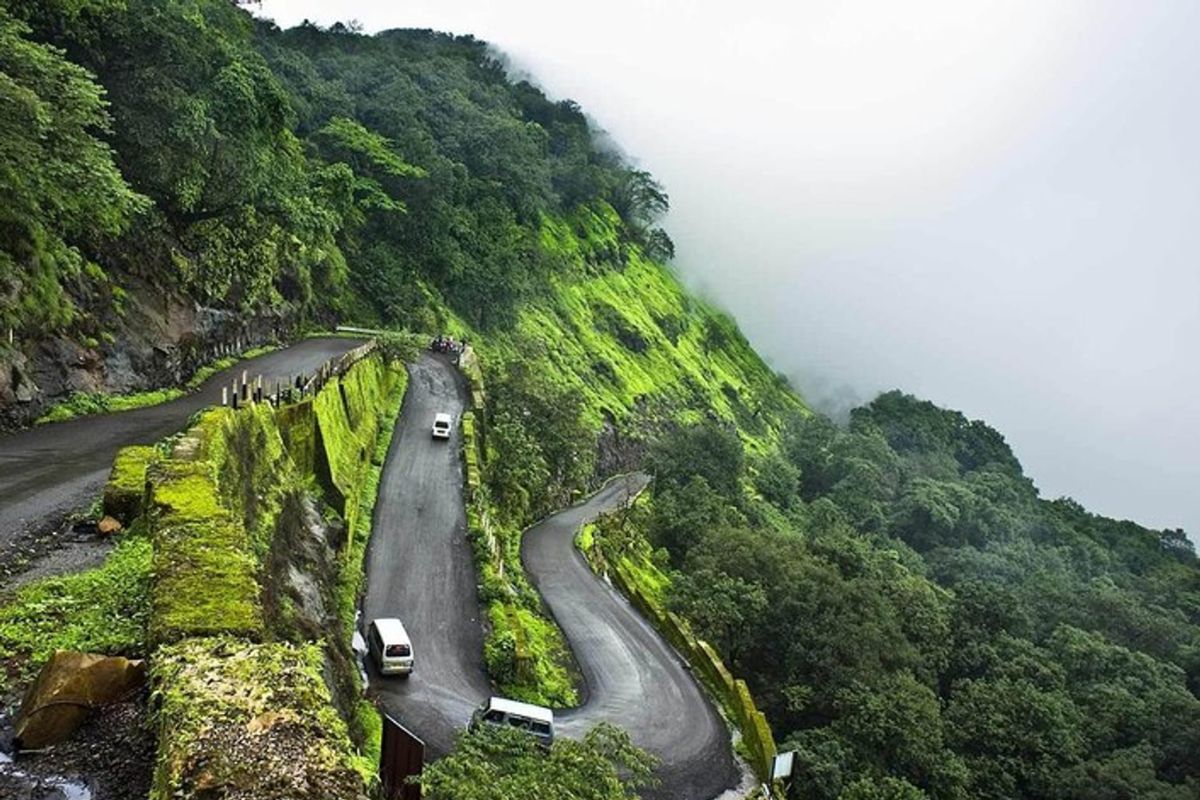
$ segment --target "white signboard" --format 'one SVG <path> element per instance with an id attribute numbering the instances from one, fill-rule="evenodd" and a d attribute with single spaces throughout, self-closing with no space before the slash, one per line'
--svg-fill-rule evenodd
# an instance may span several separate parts
<path id="1" fill-rule="evenodd" d="M 788 751 L 788 752 L 777 754 L 774 758 L 772 766 L 771 775 L 772 780 L 780 780 L 791 776 L 793 772 L 794 760 L 796 751 Z"/>

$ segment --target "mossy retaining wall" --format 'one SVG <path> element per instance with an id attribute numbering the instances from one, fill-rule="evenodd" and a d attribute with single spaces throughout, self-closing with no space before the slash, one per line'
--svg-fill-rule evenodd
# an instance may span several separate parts
<path id="1" fill-rule="evenodd" d="M 285 501 L 317 483 L 345 523 L 344 551 L 371 505 L 362 503 L 382 417 L 402 381 L 375 355 L 330 378 L 317 395 L 278 410 L 267 404 L 207 410 L 175 445 L 170 458 L 146 459 L 144 500 L 153 544 L 155 573 L 150 624 L 151 638 L 158 647 L 151 659 L 158 712 L 159 754 L 151 800 L 229 796 L 252 798 L 366 798 L 374 765 L 357 753 L 327 683 L 332 642 L 280 641 L 296 634 L 264 613 L 265 600 L 281 577 L 267 572 L 268 557 L 283 525 L 294 524 L 295 514 L 284 514 Z M 133 472 L 139 455 L 126 454 Z"/>
<path id="2" fill-rule="evenodd" d="M 129 525 L 140 512 L 146 485 L 146 469 L 160 458 L 156 447 L 138 445 L 121 448 L 118 452 L 102 495 L 102 503 L 104 513 L 117 519 L 125 525 Z"/>

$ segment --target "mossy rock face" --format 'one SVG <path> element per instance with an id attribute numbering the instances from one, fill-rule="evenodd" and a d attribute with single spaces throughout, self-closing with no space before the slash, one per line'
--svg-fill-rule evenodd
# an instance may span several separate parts
<path id="1" fill-rule="evenodd" d="M 199 521 L 211 519 L 225 512 L 219 502 L 214 474 L 211 464 L 205 461 L 190 461 L 171 459 L 154 464 L 147 472 L 149 487 L 149 507 L 156 523 Z"/>
<path id="2" fill-rule="evenodd" d="M 248 551 L 245 532 L 225 514 L 202 522 L 174 523 L 158 527 L 154 535 L 154 570 L 156 577 L 152 599 L 151 638 L 158 642 L 171 642 L 185 637 L 231 633 L 257 639 L 264 635 L 265 627 L 260 601 L 261 589 L 257 581 L 258 563 Z"/>
<path id="3" fill-rule="evenodd" d="M 336 712 L 322 675 L 324 659 L 320 645 L 254 644 L 230 637 L 192 639 L 159 649 L 153 662 L 152 681 L 161 703 L 158 758 L 150 799 L 155 800 L 188 800 L 217 797 L 235 797 L 249 800 L 310 799 L 366 800 L 369 792 L 349 742 L 345 723 Z"/>
<path id="4" fill-rule="evenodd" d="M 170 642 L 184 637 L 231 633 L 259 639 L 265 631 L 260 602 L 261 588 L 257 580 L 258 562 L 252 553 L 246 529 L 221 504 L 211 464 L 205 461 L 166 460 L 153 466 L 148 473 L 155 581 L 152 595 L 151 638 L 158 642 Z"/>
<path id="5" fill-rule="evenodd" d="M 281 435 L 274 411 L 268 404 L 258 404 L 236 412 L 226 409 L 214 415 L 205 450 L 214 470 L 220 502 L 246 527 L 254 553 L 261 559 L 270 548 L 281 506 L 285 487 L 296 484 L 296 472 Z"/>
<path id="6" fill-rule="evenodd" d="M 129 446 L 119 450 L 103 494 L 103 507 L 104 513 L 117 519 L 127 526 L 141 513 L 146 486 L 146 476 L 148 467 L 159 460 L 159 454 L 153 446 Z"/>
<path id="7" fill-rule="evenodd" d="M 358 525 L 356 504 L 352 500 L 357 494 L 370 464 L 378 431 L 379 414 L 384 398 L 394 385 L 380 359 L 372 357 L 358 362 L 344 375 L 330 381 L 314 398 L 313 407 L 316 418 L 316 472 L 332 496 L 330 500 L 346 520 L 351 540 L 356 533 Z"/>
<path id="8" fill-rule="evenodd" d="M 313 474 L 315 466 L 315 454 L 316 438 L 313 414 L 313 404 L 311 399 L 280 408 L 277 412 L 276 419 L 285 448 L 297 470 L 302 475 Z"/>

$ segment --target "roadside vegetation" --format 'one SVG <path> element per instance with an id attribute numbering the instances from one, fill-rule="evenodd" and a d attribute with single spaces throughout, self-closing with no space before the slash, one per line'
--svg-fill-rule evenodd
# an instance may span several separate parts
<path id="1" fill-rule="evenodd" d="M 558 738 L 548 753 L 534 738 L 520 732 L 484 725 L 478 730 L 464 734 L 450 755 L 426 767 L 420 781 L 422 796 L 431 800 L 524 800 L 534 787 L 540 796 L 598 800 L 635 800 L 638 788 L 653 785 L 652 771 L 657 762 L 653 757 L 633 745 L 627 733 L 603 723 L 589 731 L 581 742 Z"/>
<path id="2" fill-rule="evenodd" d="M 24 686 L 55 650 L 73 650 L 143 658 L 147 653 L 147 626 L 150 614 L 151 544 L 143 528 L 122 534 L 122 540 L 101 566 L 78 573 L 45 579 L 30 584 L 0 599 L 0 697 L 8 695 Z"/>
<path id="3" fill-rule="evenodd" d="M 238 363 L 273 351 L 278 348 L 275 344 L 248 349 L 239 356 L 227 356 L 200 367 L 183 388 L 173 387 L 122 395 L 88 392 L 73 393 L 64 401 L 54 405 L 42 416 L 36 420 L 35 424 L 59 422 L 78 417 L 96 414 L 111 413 L 158 405 L 176 399 L 196 390 L 213 375 Z"/>

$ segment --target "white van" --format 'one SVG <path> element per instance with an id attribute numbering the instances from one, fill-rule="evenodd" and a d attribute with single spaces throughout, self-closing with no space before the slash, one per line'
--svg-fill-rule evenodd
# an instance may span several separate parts
<path id="1" fill-rule="evenodd" d="M 554 736 L 554 722 L 552 710 L 544 707 L 498 697 L 491 697 L 485 704 L 474 712 L 471 722 L 471 728 L 475 729 L 481 724 L 489 724 L 504 727 L 510 727 L 529 733 L 546 746 L 551 746 Z"/>
<path id="2" fill-rule="evenodd" d="M 401 621 L 395 618 L 378 618 L 371 623 L 368 635 L 368 646 L 379 672 L 384 675 L 397 674 L 408 676 L 413 671 L 414 659 L 411 641 Z"/>
<path id="3" fill-rule="evenodd" d="M 450 414 L 446 413 L 436 413 L 431 435 L 435 438 L 446 439 L 450 439 L 453 424 L 453 420 Z"/>

